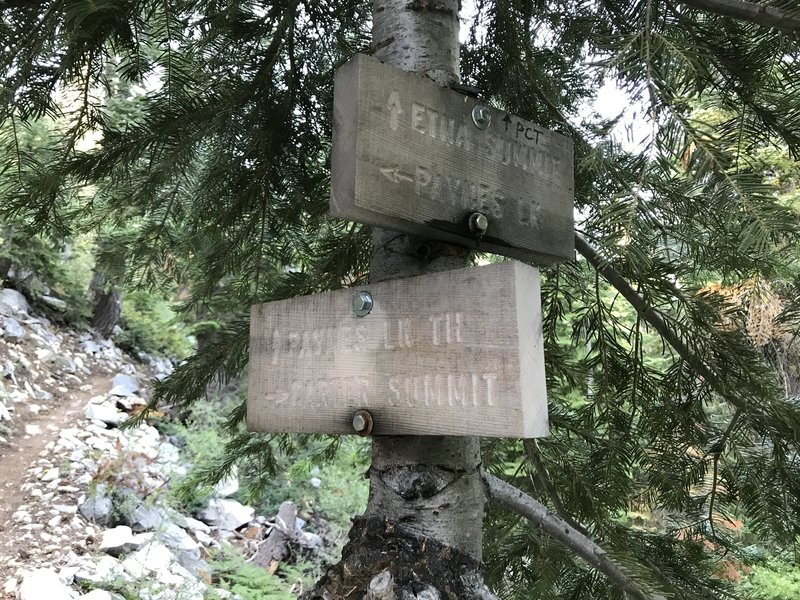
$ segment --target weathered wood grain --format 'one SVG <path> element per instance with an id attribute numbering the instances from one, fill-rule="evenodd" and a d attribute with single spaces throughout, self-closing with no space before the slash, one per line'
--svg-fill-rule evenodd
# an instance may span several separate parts
<path id="1" fill-rule="evenodd" d="M 329 433 L 340 434 L 353 433 L 352 418 L 357 409 L 367 409 L 374 418 L 373 434 L 412 435 L 462 435 L 532 437 L 547 435 L 548 429 L 538 271 L 520 262 L 508 262 L 385 282 L 253 306 L 251 317 L 249 390 L 247 420 L 250 431 Z M 374 297 L 374 307 L 368 315 L 359 319 L 352 311 L 352 298 L 363 289 Z"/>
<path id="2" fill-rule="evenodd" d="M 357 55 L 337 70 L 335 81 L 334 120 L 332 160 L 331 211 L 335 216 L 446 241 L 475 246 L 475 240 L 467 225 L 470 214 L 480 211 L 489 218 L 489 228 L 480 245 L 481 250 L 548 264 L 573 258 L 573 210 L 574 188 L 572 140 L 508 113 L 486 106 L 492 120 L 486 129 L 477 128 L 471 117 L 473 108 L 479 101 L 440 86 L 424 76 L 396 69 L 365 55 Z"/>

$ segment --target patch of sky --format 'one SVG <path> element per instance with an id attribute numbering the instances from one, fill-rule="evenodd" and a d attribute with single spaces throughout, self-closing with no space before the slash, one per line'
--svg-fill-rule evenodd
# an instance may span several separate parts
<path id="1" fill-rule="evenodd" d="M 585 131 L 588 124 L 595 124 L 604 121 L 614 123 L 607 131 L 606 136 L 625 150 L 631 152 L 641 152 L 649 147 L 654 135 L 655 129 L 653 121 L 647 116 L 646 106 L 638 96 L 623 89 L 612 69 L 605 69 L 600 66 L 602 84 L 598 89 L 593 99 L 585 103 L 576 114 L 567 116 L 576 128 Z M 472 28 L 479 11 L 475 0 L 462 0 L 462 7 L 460 15 L 460 42 L 465 43 L 469 40 Z M 538 43 L 542 45 L 547 43 L 549 32 L 544 28 L 540 28 L 536 34 Z M 601 57 L 586 54 L 586 64 L 596 64 L 600 62 Z M 485 30 L 479 21 L 476 27 L 475 34 L 479 40 L 483 38 Z"/>

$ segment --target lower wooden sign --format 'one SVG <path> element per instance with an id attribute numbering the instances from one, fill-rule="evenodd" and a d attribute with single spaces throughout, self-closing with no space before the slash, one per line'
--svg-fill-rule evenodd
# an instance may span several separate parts
<path id="1" fill-rule="evenodd" d="M 248 430 L 255 431 L 354 434 L 353 417 L 358 410 L 367 410 L 373 419 L 373 435 L 468 435 L 502 437 L 535 437 L 547 435 L 548 425 L 538 271 L 532 267 L 512 261 L 333 291 L 253 306 L 251 314 L 249 389 L 247 412 Z"/>

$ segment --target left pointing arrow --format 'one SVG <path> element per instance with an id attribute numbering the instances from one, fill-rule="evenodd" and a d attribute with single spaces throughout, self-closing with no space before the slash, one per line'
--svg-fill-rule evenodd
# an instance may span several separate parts
<path id="1" fill-rule="evenodd" d="M 398 167 L 380 167 L 379 170 L 386 178 L 394 183 L 399 183 L 402 181 L 413 181 L 414 179 L 411 175 L 401 172 Z"/>

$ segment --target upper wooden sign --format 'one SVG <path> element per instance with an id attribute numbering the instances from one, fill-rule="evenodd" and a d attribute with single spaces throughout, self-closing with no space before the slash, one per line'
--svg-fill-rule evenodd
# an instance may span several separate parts
<path id="1" fill-rule="evenodd" d="M 384 282 L 355 289 L 345 289 L 253 306 L 251 317 L 249 393 L 247 411 L 247 427 L 252 431 L 329 433 L 333 434 L 354 433 L 353 416 L 362 408 L 372 414 L 374 434 L 421 435 L 461 435 L 531 437 L 547 435 L 548 428 L 538 270 L 514 261 Z M 373 296 L 372 310 L 360 318 L 353 313 L 353 296 L 365 291 Z"/>
<path id="2" fill-rule="evenodd" d="M 548 264 L 574 258 L 573 195 L 573 140 L 515 116 L 484 105 L 477 100 L 442 87 L 422 75 L 402 71 L 359 53 L 336 71 L 335 86 L 331 197 L 331 213 L 340 217 L 436 239 L 475 246 L 475 239 L 468 225 L 470 215 L 478 211 L 488 217 L 489 227 L 479 246 L 481 250 Z"/>

